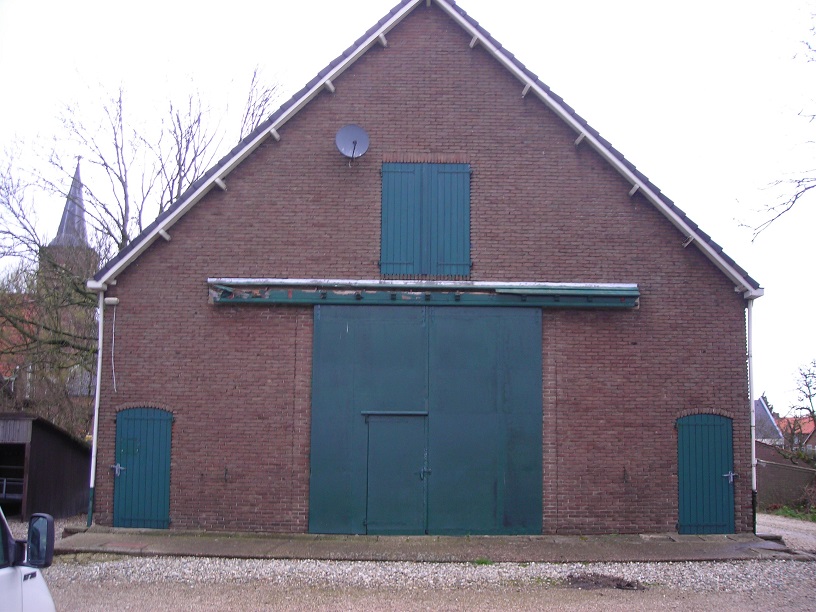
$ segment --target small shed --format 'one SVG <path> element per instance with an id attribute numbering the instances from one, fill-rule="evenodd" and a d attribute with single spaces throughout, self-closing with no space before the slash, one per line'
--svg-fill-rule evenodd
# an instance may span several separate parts
<path id="1" fill-rule="evenodd" d="M 56 517 L 72 516 L 86 511 L 88 503 L 88 478 L 90 469 L 91 451 L 89 446 L 47 420 L 32 414 L 15 412 L 11 413 L 0 413 L 0 502 L 9 513 L 18 513 L 26 519 L 36 512 L 46 512 Z"/>

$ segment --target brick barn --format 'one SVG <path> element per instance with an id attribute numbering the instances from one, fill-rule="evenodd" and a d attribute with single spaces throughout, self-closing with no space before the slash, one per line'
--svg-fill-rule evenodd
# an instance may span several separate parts
<path id="1" fill-rule="evenodd" d="M 215 166 L 87 284 L 99 294 L 101 329 L 93 516 L 99 524 L 128 527 L 364 534 L 555 534 L 680 531 L 684 533 L 742 532 L 752 530 L 751 441 L 746 315 L 762 288 L 626 159 L 451 0 L 404 0 Z"/>

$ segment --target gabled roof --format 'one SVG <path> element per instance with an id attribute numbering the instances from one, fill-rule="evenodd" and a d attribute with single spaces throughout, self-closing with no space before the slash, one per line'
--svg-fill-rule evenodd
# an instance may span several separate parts
<path id="1" fill-rule="evenodd" d="M 85 217 L 79 161 L 77 161 L 76 169 L 65 205 L 59 227 L 56 235 L 49 245 L 67 247 L 88 246 Z"/>
<path id="2" fill-rule="evenodd" d="M 805 435 L 812 434 L 816 428 L 816 425 L 810 416 L 798 416 L 796 417 L 781 417 L 776 420 L 778 428 L 784 432 L 796 432 Z"/>
<path id="3" fill-rule="evenodd" d="M 755 430 L 757 439 L 766 440 L 782 440 L 783 436 L 764 397 L 760 397 L 760 399 L 754 401 L 755 417 Z"/>
<path id="4" fill-rule="evenodd" d="M 420 4 L 436 5 L 471 36 L 470 48 L 481 46 L 518 79 L 522 96 L 534 95 L 575 131 L 577 145 L 584 143 L 594 149 L 633 186 L 629 194 L 639 192 L 687 237 L 687 245 L 692 243 L 735 284 L 735 289 L 749 299 L 760 297 L 764 292 L 760 285 L 691 220 L 644 175 L 533 73 L 529 70 L 452 0 L 403 0 L 330 64 L 198 180 L 190 186 L 174 204 L 163 213 L 124 249 L 101 269 L 88 284 L 91 290 L 102 291 L 159 236 L 167 237 L 167 230 L 215 186 L 225 188 L 224 178 L 262 143 L 270 138 L 281 140 L 279 130 L 301 109 L 324 90 L 334 91 L 333 81 L 374 45 L 387 46 L 387 34 Z"/>

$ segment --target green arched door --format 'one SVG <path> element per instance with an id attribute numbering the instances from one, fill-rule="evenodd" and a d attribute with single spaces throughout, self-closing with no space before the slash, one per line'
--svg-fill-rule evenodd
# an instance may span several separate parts
<path id="1" fill-rule="evenodd" d="M 731 418 L 711 414 L 697 414 L 677 419 L 678 443 L 678 470 L 679 510 L 678 533 L 683 534 L 734 533 L 734 486 L 732 424 Z"/>
<path id="2" fill-rule="evenodd" d="M 116 462 L 112 469 L 114 476 L 114 527 L 150 528 L 167 529 L 169 524 L 170 460 L 172 413 L 154 408 L 132 408 L 118 413 L 116 423 Z"/>

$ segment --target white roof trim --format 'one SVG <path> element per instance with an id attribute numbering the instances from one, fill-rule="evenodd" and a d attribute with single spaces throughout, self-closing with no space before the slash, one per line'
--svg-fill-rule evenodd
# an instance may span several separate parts
<path id="1" fill-rule="evenodd" d="M 164 222 L 149 233 L 142 236 L 138 245 L 124 257 L 113 265 L 99 282 L 104 283 L 114 279 L 153 243 L 160 234 L 160 230 L 166 230 L 176 222 L 212 188 L 218 178 L 224 178 L 270 136 L 277 141 L 280 137 L 277 130 L 288 121 L 317 95 L 326 89 L 324 84 L 342 73 L 374 44 L 379 44 L 381 35 L 385 35 L 419 4 L 423 0 L 414 0 L 404 6 L 371 35 L 352 53 L 329 72 L 312 87 L 295 103 L 291 106 L 269 127 L 243 146 L 221 169 L 221 171 L 205 182 L 180 205 Z"/>
<path id="2" fill-rule="evenodd" d="M 552 111 L 589 142 L 596 151 L 633 185 L 640 185 L 639 191 L 671 222 L 684 234 L 696 238 L 695 244 L 736 286 L 746 299 L 754 299 L 764 294 L 763 289 L 751 289 L 751 282 L 721 256 L 707 241 L 702 239 L 678 214 L 651 189 L 641 184 L 640 179 L 615 155 L 595 137 L 585 132 L 584 127 L 539 85 L 530 81 L 529 76 L 516 66 L 508 56 L 489 41 L 445 0 L 433 0 L 442 10 L 472 36 L 478 39 L 479 44 L 524 84 L 531 87 L 536 94 Z M 161 230 L 167 230 L 211 189 L 217 178 L 223 179 L 264 141 L 270 136 L 279 139 L 278 129 L 288 121 L 317 95 L 325 89 L 326 83 L 337 77 L 375 44 L 417 6 L 423 0 L 414 0 L 407 3 L 376 30 L 371 33 L 353 52 L 325 75 L 296 102 L 289 107 L 274 123 L 246 144 L 226 162 L 219 172 L 204 183 L 182 203 L 163 222 L 148 234 L 142 236 L 138 245 L 124 257 L 112 266 L 98 282 L 104 283 L 114 279 L 159 236 Z"/>
<path id="3" fill-rule="evenodd" d="M 545 104 L 588 142 L 622 175 L 633 185 L 639 185 L 641 180 L 615 155 L 596 138 L 592 134 L 586 133 L 584 127 L 547 92 L 536 83 L 531 83 L 528 76 L 511 61 L 505 54 L 489 41 L 480 38 L 480 45 L 509 70 L 522 82 L 532 85 L 532 89 Z M 750 289 L 751 283 L 737 270 L 725 260 L 720 255 L 707 241 L 700 239 L 698 234 L 652 190 L 644 185 L 640 185 L 640 191 L 666 217 L 687 236 L 695 236 L 697 247 L 722 271 L 727 275 L 744 294 L 745 299 L 760 297 L 765 291 Z M 480 33 L 445 0 L 434 0 L 439 7 L 458 23 L 466 32 L 477 37 Z"/>

